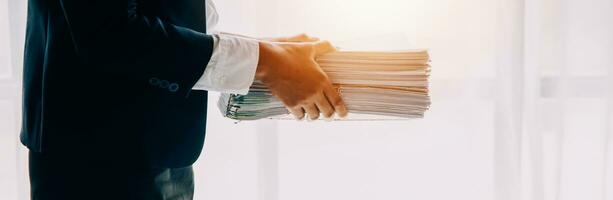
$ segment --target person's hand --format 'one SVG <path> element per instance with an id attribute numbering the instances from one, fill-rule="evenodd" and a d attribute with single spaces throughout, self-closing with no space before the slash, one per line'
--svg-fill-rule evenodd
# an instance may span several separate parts
<path id="1" fill-rule="evenodd" d="M 268 38 L 263 38 L 262 40 L 266 41 L 275 42 L 295 42 L 299 43 L 306 42 L 316 42 L 320 40 L 319 38 L 315 37 L 311 37 L 306 34 L 301 34 L 297 35 L 288 37 Z"/>
<path id="2" fill-rule="evenodd" d="M 315 56 L 336 50 L 328 41 L 306 42 L 269 42 L 261 41 L 259 62 L 256 74 L 256 79 L 262 81 L 271 91 L 271 93 L 281 100 L 292 114 L 298 119 L 303 119 L 306 112 L 311 120 L 319 119 L 320 112 L 325 118 L 332 118 L 335 112 L 339 116 L 344 118 L 347 114 L 347 110 L 343 101 L 338 92 L 332 85 L 330 80 L 315 61 Z"/>

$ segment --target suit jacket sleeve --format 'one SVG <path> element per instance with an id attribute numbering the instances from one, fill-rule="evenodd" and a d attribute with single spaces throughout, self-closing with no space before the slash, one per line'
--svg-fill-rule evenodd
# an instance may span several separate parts
<path id="1" fill-rule="evenodd" d="M 117 80 L 124 80 L 118 84 L 135 84 L 146 83 L 151 81 L 166 80 L 175 84 L 174 92 L 180 95 L 187 96 L 196 82 L 203 73 L 213 51 L 213 38 L 209 35 L 184 27 L 176 25 L 161 17 L 142 10 L 143 5 L 135 0 L 60 0 L 60 4 L 72 37 L 74 47 L 81 61 L 94 68 L 91 76 L 121 77 Z"/>

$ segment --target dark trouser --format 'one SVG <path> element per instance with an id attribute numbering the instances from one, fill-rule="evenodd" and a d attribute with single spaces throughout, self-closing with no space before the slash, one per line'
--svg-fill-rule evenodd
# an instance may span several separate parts
<path id="1" fill-rule="evenodd" d="M 31 192 L 32 200 L 70 200 L 74 199 L 83 200 L 97 199 L 120 200 L 191 200 L 193 196 L 194 184 L 192 167 L 178 168 L 156 168 L 148 166 L 138 158 L 123 156 L 107 156 L 98 157 L 91 155 L 84 155 L 77 153 L 65 154 L 42 153 L 30 152 L 29 157 Z"/>

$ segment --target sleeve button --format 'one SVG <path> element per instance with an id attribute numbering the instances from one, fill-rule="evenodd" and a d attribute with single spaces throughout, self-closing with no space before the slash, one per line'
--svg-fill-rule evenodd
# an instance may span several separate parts
<path id="1" fill-rule="evenodd" d="M 171 92 L 177 92 L 179 88 L 179 85 L 177 83 L 173 83 L 168 86 L 168 90 Z"/>
<path id="2" fill-rule="evenodd" d="M 158 78 L 154 77 L 153 77 L 149 79 L 149 84 L 155 86 L 156 86 L 160 84 L 160 80 Z"/>

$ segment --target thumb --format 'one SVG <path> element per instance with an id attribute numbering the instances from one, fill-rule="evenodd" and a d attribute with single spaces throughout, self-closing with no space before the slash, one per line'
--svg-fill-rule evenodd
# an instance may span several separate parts
<path id="1" fill-rule="evenodd" d="M 328 41 L 319 41 L 314 43 L 315 55 L 317 56 L 328 53 L 333 52 L 338 50 Z"/>

